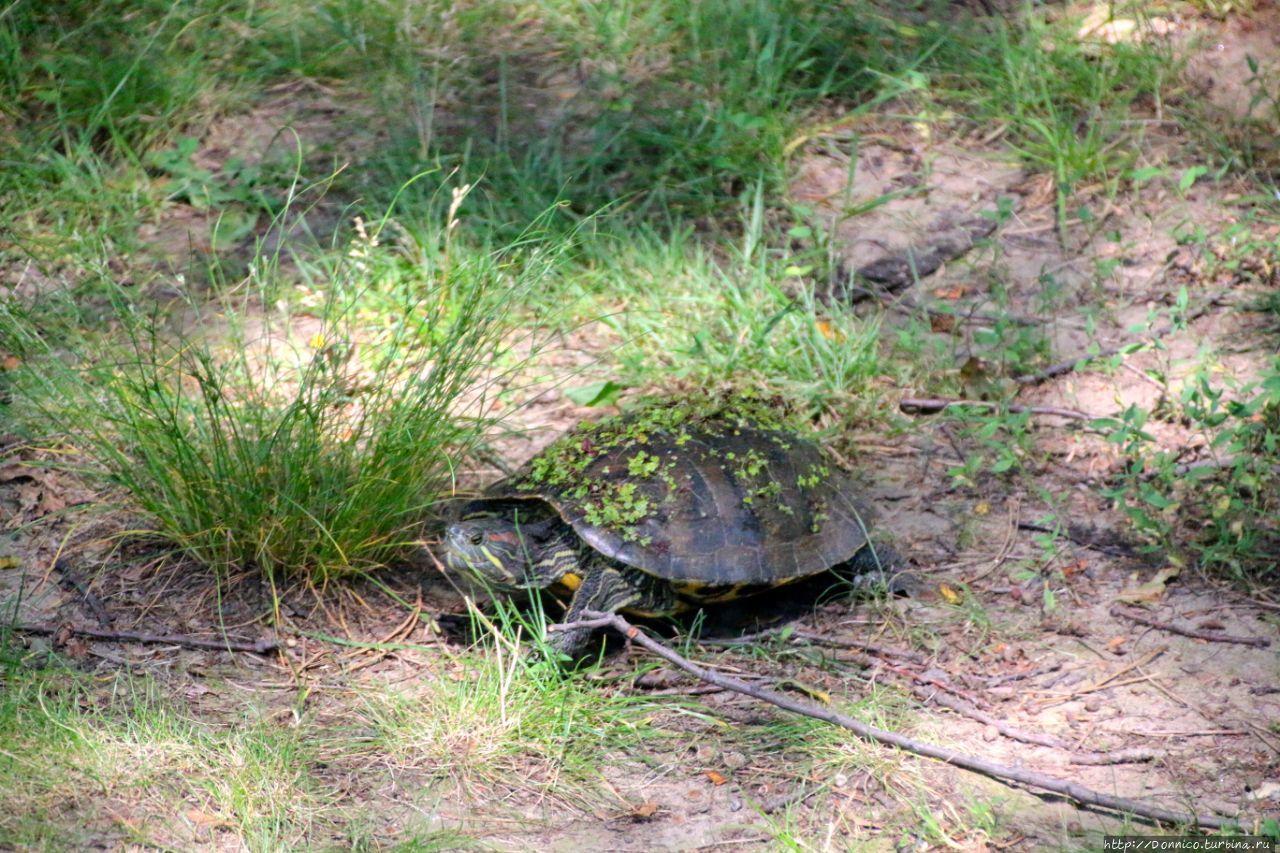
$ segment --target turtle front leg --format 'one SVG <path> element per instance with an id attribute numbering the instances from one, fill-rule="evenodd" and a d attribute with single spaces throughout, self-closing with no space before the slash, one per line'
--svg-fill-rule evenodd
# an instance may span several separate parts
<path id="1" fill-rule="evenodd" d="M 855 587 L 862 589 L 882 588 L 891 595 L 905 595 L 915 597 L 923 583 L 915 575 L 908 571 L 910 563 L 888 544 L 867 544 L 846 565 L 846 571 Z"/>
<path id="2" fill-rule="evenodd" d="M 588 558 L 582 572 L 580 584 L 574 593 L 563 621 L 569 624 L 584 619 L 584 612 L 593 611 L 610 613 L 625 609 L 633 610 L 650 615 L 660 615 L 673 612 L 676 604 L 675 596 L 667 583 L 644 572 L 614 563 L 604 558 Z M 591 628 L 569 628 L 560 631 L 559 627 L 548 634 L 548 644 L 555 650 L 566 655 L 572 660 L 580 658 L 586 650 L 592 633 Z"/>

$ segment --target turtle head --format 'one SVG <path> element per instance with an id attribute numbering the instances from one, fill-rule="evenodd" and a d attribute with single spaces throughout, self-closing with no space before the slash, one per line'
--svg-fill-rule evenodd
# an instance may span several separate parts
<path id="1" fill-rule="evenodd" d="M 575 537 L 571 529 L 558 518 L 526 523 L 500 517 L 481 517 L 455 522 L 448 527 L 445 538 L 447 564 L 452 569 L 470 574 L 485 583 L 500 588 L 544 588 L 554 583 L 576 563 Z"/>

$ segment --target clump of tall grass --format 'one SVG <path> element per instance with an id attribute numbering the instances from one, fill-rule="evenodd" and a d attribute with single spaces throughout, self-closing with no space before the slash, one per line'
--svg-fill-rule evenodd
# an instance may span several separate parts
<path id="1" fill-rule="evenodd" d="M 118 342 L 86 341 L 81 359 L 38 355 L 38 335 L 10 305 L 0 324 L 25 338 L 33 371 L 18 380 L 18 392 L 92 460 L 90 468 L 123 489 L 161 535 L 203 564 L 219 570 L 248 566 L 270 573 L 305 573 L 315 580 L 373 569 L 396 556 L 420 535 L 417 527 L 441 496 L 449 494 L 456 469 L 480 441 L 489 423 L 495 378 L 512 366 L 511 296 L 542 277 L 554 251 L 529 239 L 522 246 L 495 251 L 399 236 L 396 245 L 382 246 L 376 234 L 356 240 L 344 258 L 312 258 L 311 278 L 323 281 L 294 300 L 273 298 L 280 290 L 271 263 L 257 264 L 244 290 L 198 308 L 194 303 L 175 332 L 172 312 L 143 311 L 136 302 L 117 301 Z M 108 355 L 88 356 L 105 345 Z"/>

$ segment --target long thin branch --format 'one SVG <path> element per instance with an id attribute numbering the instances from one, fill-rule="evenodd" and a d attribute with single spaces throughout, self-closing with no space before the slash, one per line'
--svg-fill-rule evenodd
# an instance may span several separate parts
<path id="1" fill-rule="evenodd" d="M 1220 631 L 1200 630 L 1182 627 L 1153 619 L 1136 610 L 1115 605 L 1110 610 L 1111 615 L 1125 618 L 1146 626 L 1192 638 L 1215 642 L 1249 645 L 1262 648 L 1270 647 L 1271 643 L 1268 638 L 1233 635 Z"/>
<path id="2" fill-rule="evenodd" d="M 1059 417 L 1078 420 L 1094 420 L 1095 416 L 1077 410 L 1050 406 L 1030 406 L 1012 403 L 959 399 L 927 398 L 905 398 L 899 401 L 899 409 L 906 414 L 935 414 L 953 406 L 963 406 L 987 409 L 1004 408 L 1013 413 L 1021 413 L 1028 412 L 1032 414 Z"/>
<path id="3" fill-rule="evenodd" d="M 774 705 L 787 711 L 831 723 L 847 729 L 864 739 L 892 746 L 1000 780 L 1038 788 L 1068 797 L 1085 806 L 1096 806 L 1157 821 L 1216 829 L 1234 826 L 1236 822 L 1186 811 L 1174 811 L 1140 801 L 1098 792 L 1074 782 L 1034 771 L 1012 767 L 909 738 L 898 733 L 877 728 L 830 709 L 784 695 L 699 666 L 643 633 L 620 616 L 596 611 L 585 611 L 586 620 L 556 627 L 560 629 L 605 626 L 612 628 L 652 653 L 706 682 Z"/>
<path id="4" fill-rule="evenodd" d="M 280 642 L 274 639 L 266 639 L 250 642 L 237 641 L 228 639 L 209 640 L 180 635 L 100 630 L 69 625 L 48 626 L 29 624 L 16 624 L 11 626 L 12 630 L 25 633 L 45 635 L 55 635 L 64 631 L 74 635 L 96 639 L 133 643 L 178 645 L 190 648 L 248 652 L 258 654 L 265 654 L 279 648 Z"/>

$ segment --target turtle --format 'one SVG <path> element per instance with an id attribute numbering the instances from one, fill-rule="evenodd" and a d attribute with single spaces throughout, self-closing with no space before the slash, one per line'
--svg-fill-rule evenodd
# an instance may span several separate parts
<path id="1" fill-rule="evenodd" d="M 585 424 L 559 438 L 516 473 L 468 504 L 445 532 L 446 564 L 499 591 L 544 590 L 570 597 L 564 622 L 580 621 L 583 611 L 621 612 L 642 617 L 658 617 L 771 589 L 845 565 L 853 574 L 896 567 L 902 560 L 885 545 L 872 545 L 869 533 L 872 514 L 851 478 L 831 462 L 820 446 L 788 429 L 775 418 L 720 408 L 705 414 L 683 406 L 665 406 Z M 575 659 L 590 645 L 590 627 L 550 631 L 547 642 L 556 651 Z"/>

